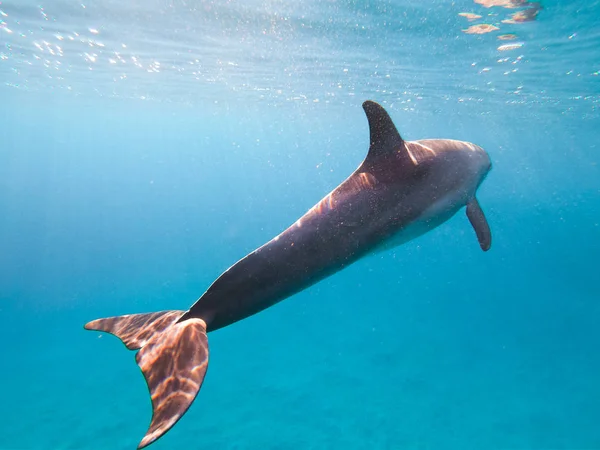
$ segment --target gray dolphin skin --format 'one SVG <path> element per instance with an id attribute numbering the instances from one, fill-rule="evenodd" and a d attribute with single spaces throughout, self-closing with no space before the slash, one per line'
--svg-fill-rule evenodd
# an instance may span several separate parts
<path id="1" fill-rule="evenodd" d="M 108 332 L 120 338 L 129 350 L 138 350 L 136 360 L 142 371 L 150 391 L 153 410 L 151 425 L 137 448 L 143 448 L 160 438 L 183 416 L 194 400 L 203 382 L 208 364 L 208 344 L 207 333 L 232 324 L 259 312 L 301 291 L 348 266 L 366 255 L 400 245 L 421 235 L 443 223 L 464 207 L 482 249 L 487 252 L 491 245 L 491 233 L 485 217 L 474 195 L 491 168 L 490 158 L 482 148 L 472 143 L 445 139 L 404 141 L 384 108 L 373 101 L 364 101 L 363 106 L 370 128 L 370 146 L 367 156 L 354 173 L 283 232 L 227 269 L 187 311 L 176 310 L 111 317 L 86 323 L 85 329 Z"/>

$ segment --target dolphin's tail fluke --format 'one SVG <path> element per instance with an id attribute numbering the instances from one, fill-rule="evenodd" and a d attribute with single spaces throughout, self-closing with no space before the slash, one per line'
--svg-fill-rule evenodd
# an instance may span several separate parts
<path id="1" fill-rule="evenodd" d="M 136 356 L 136 360 L 144 375 L 151 395 L 153 413 L 150 427 L 138 447 L 140 449 L 152 443 L 168 431 L 185 413 L 195 398 L 202 384 L 207 370 L 209 353 L 205 322 L 197 317 L 176 323 L 185 311 L 163 311 L 154 313 L 128 315 L 95 320 L 85 324 L 85 329 L 108 332 L 120 338 L 129 350 L 141 349 Z"/>

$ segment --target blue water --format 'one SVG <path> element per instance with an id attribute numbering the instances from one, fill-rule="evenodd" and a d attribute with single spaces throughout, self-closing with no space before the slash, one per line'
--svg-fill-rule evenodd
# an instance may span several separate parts
<path id="1" fill-rule="evenodd" d="M 483 253 L 462 210 L 443 226 L 399 248 L 365 259 L 309 289 L 253 317 L 210 334 L 210 368 L 198 398 L 180 422 L 150 449 L 600 449 L 600 286 L 598 280 L 600 253 L 600 38 L 598 1 L 545 1 L 534 21 L 512 24 L 501 22 L 522 8 L 485 7 L 470 0 L 426 2 L 400 1 L 215 2 L 157 1 L 54 1 L 4 0 L 0 2 L 0 317 L 1 449 L 134 449 L 147 429 L 152 412 L 145 384 L 133 357 L 115 337 L 82 330 L 85 322 L 100 317 L 165 309 L 187 309 L 222 271 L 289 225 L 351 173 L 366 156 L 369 129 L 360 104 L 368 98 L 384 104 L 405 139 L 445 137 L 472 141 L 489 151 L 494 167 L 477 194 L 494 234 L 492 250 Z M 500 28 L 482 36 L 461 31 L 480 22 Z M 482 15 L 470 23 L 460 12 Z M 500 34 L 517 34 L 514 40 L 499 41 Z"/>

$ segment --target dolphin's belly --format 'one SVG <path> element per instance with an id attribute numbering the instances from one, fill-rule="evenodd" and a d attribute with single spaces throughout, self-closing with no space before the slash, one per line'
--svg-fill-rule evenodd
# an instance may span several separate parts
<path id="1" fill-rule="evenodd" d="M 464 206 L 462 198 L 459 198 L 455 195 L 449 195 L 434 203 L 421 214 L 419 218 L 405 225 L 374 249 L 375 253 L 381 253 L 402 245 L 425 234 L 437 227 L 451 218 Z"/>

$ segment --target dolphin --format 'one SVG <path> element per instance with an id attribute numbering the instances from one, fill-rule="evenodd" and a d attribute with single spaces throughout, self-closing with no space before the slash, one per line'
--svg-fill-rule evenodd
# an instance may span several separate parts
<path id="1" fill-rule="evenodd" d="M 469 142 L 445 139 L 403 140 L 385 109 L 376 102 L 368 100 L 363 103 L 370 131 L 370 145 L 366 158 L 350 176 L 284 231 L 234 264 L 219 276 L 199 299 L 186 311 L 174 310 L 118 316 L 90 321 L 83 328 L 110 333 L 120 338 L 129 350 L 138 350 L 136 360 L 146 380 L 151 397 L 153 413 L 149 429 L 137 447 L 142 449 L 160 438 L 183 416 L 197 396 L 206 374 L 209 354 L 207 333 L 225 327 L 259 312 L 305 289 L 370 254 L 400 245 L 429 231 L 446 221 L 466 205 L 466 215 L 475 231 L 481 250 L 488 251 L 491 245 L 491 231 L 476 198 L 476 191 L 491 169 L 490 157 L 482 148 Z"/>

